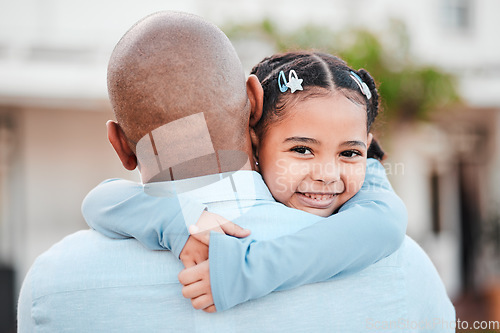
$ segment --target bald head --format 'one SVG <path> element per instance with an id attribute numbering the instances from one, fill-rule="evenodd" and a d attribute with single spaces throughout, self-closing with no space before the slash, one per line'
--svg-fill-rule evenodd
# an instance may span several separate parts
<path id="1" fill-rule="evenodd" d="M 215 26 L 194 15 L 174 12 L 161 12 L 149 16 L 135 24 L 122 38 L 113 51 L 108 68 L 108 90 L 111 103 L 118 123 L 133 146 L 145 135 L 162 125 L 202 112 L 206 120 L 212 141 L 216 149 L 235 149 L 239 139 L 248 128 L 248 113 L 250 109 L 246 92 L 244 72 L 236 52 L 227 37 Z"/>

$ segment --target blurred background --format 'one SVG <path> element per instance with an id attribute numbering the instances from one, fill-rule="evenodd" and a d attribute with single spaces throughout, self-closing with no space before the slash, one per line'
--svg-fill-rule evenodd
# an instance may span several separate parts
<path id="1" fill-rule="evenodd" d="M 85 194 L 105 178 L 120 177 L 139 181 L 138 173 L 124 170 L 107 141 L 105 121 L 113 118 L 107 98 L 106 67 L 111 51 L 120 38 L 136 21 L 153 12 L 168 9 L 195 13 L 218 25 L 232 40 L 247 72 L 264 57 L 279 51 L 302 48 L 321 50 L 341 56 L 353 67 L 367 69 L 376 78 L 383 101 L 383 112 L 375 127 L 375 134 L 389 155 L 385 165 L 396 191 L 407 204 L 409 215 L 408 233 L 424 248 L 438 269 L 461 320 L 500 320 L 500 39 L 500 0 L 313 0 L 303 1 L 287 0 L 211 0 L 147 0 L 135 1 L 113 0 L 0 0 L 0 333 L 15 330 L 16 300 L 25 274 L 37 256 L 68 234 L 87 227 L 81 215 L 80 206 Z"/>

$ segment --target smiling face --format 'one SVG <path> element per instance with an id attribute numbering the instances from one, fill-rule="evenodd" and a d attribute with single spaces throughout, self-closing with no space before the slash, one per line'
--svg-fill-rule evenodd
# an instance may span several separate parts
<path id="1" fill-rule="evenodd" d="M 271 124 L 259 141 L 257 152 L 260 171 L 269 189 L 276 200 L 288 206 L 321 216 L 329 216 L 359 191 L 364 180 L 366 168 L 367 148 L 372 136 L 367 134 L 366 110 L 364 106 L 355 104 L 338 91 L 321 97 L 313 97 L 284 108 L 284 118 Z"/>

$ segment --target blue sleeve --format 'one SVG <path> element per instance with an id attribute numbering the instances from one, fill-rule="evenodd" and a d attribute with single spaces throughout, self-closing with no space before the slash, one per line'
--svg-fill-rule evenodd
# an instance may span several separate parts
<path id="1" fill-rule="evenodd" d="M 222 311 L 249 300 L 264 296 L 273 291 L 289 289 L 306 284 L 324 281 L 334 277 L 359 271 L 396 251 L 403 241 L 406 230 L 407 214 L 405 205 L 392 189 L 381 164 L 377 161 L 369 160 L 366 177 L 362 189 L 335 214 L 297 232 L 273 240 L 257 241 L 249 237 L 242 239 L 225 236 L 211 232 L 209 251 L 211 288 L 217 311 Z"/>
<path id="2" fill-rule="evenodd" d="M 120 179 L 114 179 L 105 181 L 92 190 L 85 198 L 82 205 L 82 213 L 89 226 L 104 235 L 111 238 L 135 238 L 150 250 L 171 250 L 178 258 L 189 236 L 187 226 L 196 223 L 206 206 L 194 201 L 189 201 L 184 198 L 180 199 L 174 195 L 166 197 L 154 197 L 145 193 L 142 184 Z"/>

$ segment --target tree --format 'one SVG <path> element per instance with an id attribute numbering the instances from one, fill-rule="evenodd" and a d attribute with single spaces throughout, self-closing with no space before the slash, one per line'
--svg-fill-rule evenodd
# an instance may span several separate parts
<path id="1" fill-rule="evenodd" d="M 225 29 L 226 34 L 232 39 L 257 38 L 272 44 L 277 52 L 282 52 L 301 49 L 312 49 L 337 55 L 346 61 L 352 67 L 357 69 L 364 68 L 369 71 L 378 83 L 378 87 L 384 111 L 381 115 L 388 121 L 408 122 L 416 120 L 427 119 L 430 113 L 438 109 L 443 109 L 447 106 L 460 101 L 456 88 L 456 80 L 452 75 L 432 66 L 414 64 L 409 53 L 410 40 L 403 24 L 396 21 L 392 22 L 390 31 L 384 40 L 389 40 L 391 45 L 382 43 L 381 39 L 371 32 L 360 29 L 352 29 L 335 32 L 324 26 L 307 25 L 291 32 L 282 32 L 269 20 L 264 20 L 260 23 L 243 25 L 234 25 Z"/>

